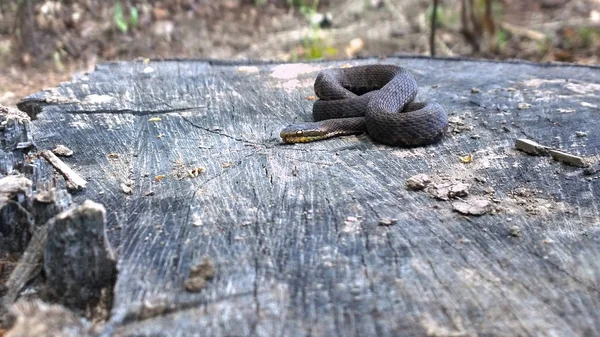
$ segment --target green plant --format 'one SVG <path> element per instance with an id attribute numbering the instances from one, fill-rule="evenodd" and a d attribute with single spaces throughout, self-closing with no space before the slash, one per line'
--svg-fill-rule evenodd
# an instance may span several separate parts
<path id="1" fill-rule="evenodd" d="M 60 52 L 58 50 L 54 52 L 53 57 L 54 64 L 57 70 L 59 71 L 63 71 L 64 69 L 64 65 L 62 61 L 62 57 Z"/>
<path id="2" fill-rule="evenodd" d="M 305 7 L 307 6 L 305 0 L 286 0 L 286 4 L 287 2 L 288 6 L 301 7 Z"/>
<path id="3" fill-rule="evenodd" d="M 536 41 L 537 53 L 540 58 L 542 57 L 551 51 L 553 46 L 553 37 L 549 36 L 545 38 L 546 39 Z"/>
<path id="4" fill-rule="evenodd" d="M 600 38 L 600 30 L 597 30 L 593 28 L 587 27 L 581 27 L 577 29 L 577 33 L 583 47 L 588 47 L 592 45 L 595 38 Z"/>
<path id="5" fill-rule="evenodd" d="M 302 42 L 302 46 L 304 50 L 303 58 L 307 60 L 311 60 L 320 59 L 326 56 L 331 57 L 337 55 L 337 50 L 334 48 L 325 44 L 320 37 L 316 36 L 311 37 L 305 37 Z"/>
<path id="6" fill-rule="evenodd" d="M 301 0 L 287 0 L 288 4 L 296 6 L 300 9 L 299 10 L 304 16 L 309 26 L 308 32 L 305 34 L 301 43 L 302 54 L 298 55 L 296 51 L 292 51 L 292 60 L 296 60 L 300 57 L 306 60 L 311 60 L 320 59 L 327 56 L 331 57 L 337 54 L 337 50 L 334 48 L 326 44 L 321 37 L 321 29 L 319 20 L 315 20 L 316 15 L 320 15 L 317 10 L 319 2 L 318 0 L 313 1 L 311 5 L 307 5 L 305 1 Z"/>
<path id="7" fill-rule="evenodd" d="M 129 29 L 137 26 L 139 15 L 137 8 L 133 5 L 129 10 L 129 19 L 126 18 L 124 12 L 123 7 L 120 1 L 116 1 L 114 8 L 114 22 L 117 29 L 123 33 L 127 33 Z"/>
<path id="8" fill-rule="evenodd" d="M 505 46 L 509 39 L 509 34 L 505 31 L 502 29 L 498 29 L 496 33 L 495 40 L 495 44 L 498 50 L 502 50 Z"/>

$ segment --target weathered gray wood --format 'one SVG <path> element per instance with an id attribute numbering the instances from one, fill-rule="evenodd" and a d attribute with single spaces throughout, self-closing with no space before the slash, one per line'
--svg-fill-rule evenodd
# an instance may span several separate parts
<path id="1" fill-rule="evenodd" d="M 107 240 L 105 222 L 105 210 L 103 206 L 88 200 L 81 205 L 67 210 L 59 214 L 47 224 L 48 228 L 47 242 L 44 247 L 44 270 L 46 278 L 45 288 L 46 296 L 54 302 L 58 302 L 75 311 L 86 312 L 97 306 L 101 299 L 103 289 L 112 289 L 116 276 L 116 260 L 112 248 Z"/>
<path id="2" fill-rule="evenodd" d="M 4 313 L 16 300 L 26 284 L 39 275 L 42 270 L 43 249 L 46 243 L 48 232 L 47 226 L 40 226 L 34 233 L 26 249 L 21 256 L 19 262 L 11 274 L 6 284 L 7 291 L 2 297 L 0 313 Z"/>
<path id="3" fill-rule="evenodd" d="M 590 159 L 600 155 L 599 108 L 600 68 L 594 67 L 408 58 L 354 61 L 350 64 L 389 63 L 407 66 L 419 81 L 421 99 L 434 100 L 446 106 L 451 115 L 452 131 L 439 145 L 413 149 L 393 148 L 373 143 L 366 135 L 285 147 L 277 137 L 280 130 L 293 121 L 310 120 L 312 84 L 318 69 L 345 63 L 235 65 L 201 61 L 126 62 L 99 65 L 94 72 L 26 98 L 19 106 L 38 119 L 31 124 L 37 145 L 48 150 L 61 143 L 75 151 L 72 157 L 63 159 L 88 181 L 87 189 L 73 199 L 78 202 L 88 198 L 105 205 L 112 244 L 119 245 L 118 274 L 111 317 L 104 330 L 105 336 L 424 336 L 590 336 L 600 334 L 600 223 L 598 175 L 585 175 L 581 169 L 514 150 L 515 138 L 525 138 Z M 464 201 L 485 200 L 491 205 L 487 214 L 478 217 L 461 215 L 452 210 L 453 199 L 441 200 L 438 192 L 457 182 L 470 185 Z M 185 291 L 184 283 L 190 270 L 207 255 L 215 267 L 215 276 L 198 294 Z M 405 180 L 418 173 L 428 173 L 436 187 L 431 192 L 405 190 Z M 186 171 L 199 167 L 206 169 L 195 178 Z M 474 154 L 469 164 L 459 160 L 469 153 Z M 588 131 L 587 137 L 577 137 L 576 131 Z M 123 184 L 132 188 L 131 194 L 124 193 Z"/>
<path id="4" fill-rule="evenodd" d="M 19 310 L 12 305 L 19 296 L 32 297 L 39 293 L 42 282 L 40 276 L 42 269 L 42 258 L 48 232 L 45 223 L 70 204 L 70 196 L 65 190 L 56 188 L 51 177 L 52 172 L 43 159 L 36 158 L 32 151 L 33 142 L 29 125 L 29 118 L 21 111 L 0 106 L 0 259 L 10 254 L 14 256 L 21 254 L 18 264 L 13 268 L 2 268 L 5 274 L 11 273 L 6 282 L 0 285 L 0 334 L 15 323 L 14 317 L 8 311 L 12 309 Z M 39 325 L 34 315 L 24 314 L 15 321 L 32 319 L 23 324 L 34 327 L 28 331 L 33 335 L 40 335 Z M 10 335 L 25 335 L 15 331 L 22 331 L 18 329 L 11 331 Z M 38 308 L 43 306 L 32 306 Z"/>

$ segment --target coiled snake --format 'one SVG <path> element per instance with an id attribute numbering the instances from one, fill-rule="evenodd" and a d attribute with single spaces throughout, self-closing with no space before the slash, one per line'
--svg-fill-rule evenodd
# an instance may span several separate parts
<path id="1" fill-rule="evenodd" d="M 420 146 L 435 143 L 442 138 L 448 125 L 447 115 L 443 107 L 437 103 L 413 102 L 417 92 L 416 79 L 404 68 L 393 65 L 367 65 L 347 68 L 321 70 L 315 81 L 314 90 L 319 99 L 315 102 L 313 108 L 313 117 L 316 122 L 309 122 L 290 125 L 279 133 L 285 143 L 309 142 L 338 136 L 365 132 L 376 141 L 389 145 L 409 147 Z"/>

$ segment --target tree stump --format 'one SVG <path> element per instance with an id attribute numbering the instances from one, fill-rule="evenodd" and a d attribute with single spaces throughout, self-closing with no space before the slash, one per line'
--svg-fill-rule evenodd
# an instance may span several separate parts
<path id="1" fill-rule="evenodd" d="M 588 336 L 600 334 L 600 188 L 596 169 L 571 166 L 547 156 L 536 156 L 515 149 L 516 139 L 527 139 L 580 158 L 591 165 L 599 156 L 600 67 L 402 57 L 302 64 L 253 63 L 241 64 L 199 60 L 119 62 L 99 65 L 95 71 L 24 99 L 18 106 L 35 119 L 30 127 L 40 150 L 65 145 L 75 152 L 63 161 L 87 180 L 87 187 L 72 197 L 77 204 L 89 199 L 105 205 L 111 245 L 118 248 L 118 271 L 111 314 L 103 333 L 113 336 L 424 336 Z M 277 134 L 289 123 L 311 120 L 313 81 L 320 68 L 377 63 L 396 64 L 408 68 L 419 82 L 419 99 L 439 102 L 448 109 L 451 125 L 447 136 L 437 145 L 408 149 L 380 145 L 364 134 L 299 145 L 283 145 Z M 208 261 L 215 272 L 191 292 L 185 286 L 191 270 Z"/>

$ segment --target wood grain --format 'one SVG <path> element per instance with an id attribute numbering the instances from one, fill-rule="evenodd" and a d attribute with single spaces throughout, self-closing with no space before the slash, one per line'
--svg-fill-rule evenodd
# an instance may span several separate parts
<path id="1" fill-rule="evenodd" d="M 347 62 L 297 64 L 233 64 L 196 60 L 107 63 L 97 67 L 95 71 L 24 99 L 19 107 L 35 118 L 32 127 L 37 145 L 46 150 L 63 143 L 76 153 L 64 161 L 88 180 L 87 189 L 74 197 L 75 203 L 90 199 L 105 205 L 111 243 L 119 247 L 118 274 L 111 317 L 104 330 L 106 336 L 586 336 L 600 335 L 600 193 L 597 175 L 585 175 L 581 169 L 514 150 L 515 138 L 525 138 L 590 159 L 599 154 L 600 67 L 399 57 L 348 62 L 353 65 L 372 63 L 398 64 L 409 68 L 418 81 L 421 100 L 437 101 L 447 107 L 453 122 L 448 136 L 440 144 L 411 150 L 378 145 L 365 135 L 290 146 L 282 144 L 277 133 L 293 121 L 311 120 L 312 84 L 319 69 Z M 426 172 L 437 186 L 461 182 L 470 185 L 468 197 L 488 200 L 492 209 L 481 217 L 465 216 L 452 211 L 452 200 L 438 200 L 425 191 L 407 191 L 403 185 L 410 176 Z M 215 267 L 215 275 L 198 294 L 185 292 L 184 279 L 207 256 Z M 206 169 L 194 178 L 188 171 L 198 167 Z M 472 153 L 472 161 L 464 164 L 459 158 Z M 382 219 L 396 219 L 387 226 L 378 225 Z M 510 235 L 513 226 L 518 226 L 521 236 Z M 123 192 L 122 184 L 132 187 L 131 195 Z M 576 131 L 588 131 L 587 137 L 576 137 Z"/>

